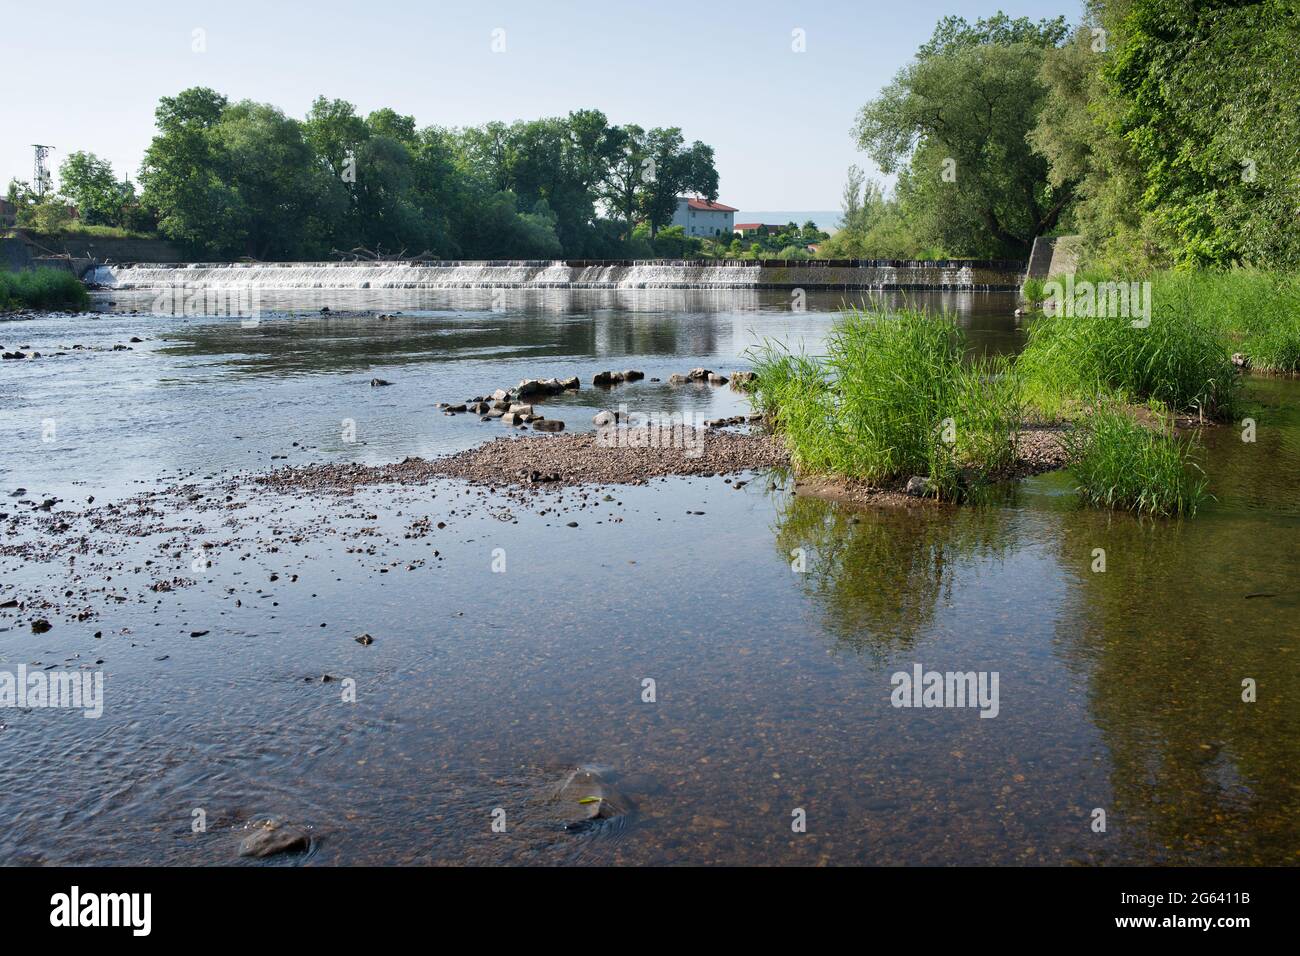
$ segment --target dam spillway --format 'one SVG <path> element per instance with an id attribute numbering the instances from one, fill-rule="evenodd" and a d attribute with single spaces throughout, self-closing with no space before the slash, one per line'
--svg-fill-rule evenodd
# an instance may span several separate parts
<path id="1" fill-rule="evenodd" d="M 1019 288 L 1025 263 L 995 260 L 906 261 L 900 260 L 716 260 L 705 261 L 516 260 L 512 261 L 289 262 L 271 263 L 98 264 L 82 277 L 95 287 L 114 290 L 143 290 L 176 287 L 214 289 L 254 289 L 267 291 L 373 289 L 593 289 L 616 290 L 657 289 L 744 289 L 1005 291 Z"/>

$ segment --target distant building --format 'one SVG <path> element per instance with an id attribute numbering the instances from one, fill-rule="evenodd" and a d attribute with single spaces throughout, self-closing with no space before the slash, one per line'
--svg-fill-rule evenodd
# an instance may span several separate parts
<path id="1" fill-rule="evenodd" d="M 756 223 L 740 223 L 734 225 L 733 230 L 735 234 L 744 237 L 760 235 L 775 235 L 787 229 L 787 225 Z"/>
<path id="2" fill-rule="evenodd" d="M 0 199 L 0 226 L 9 227 L 15 225 L 17 209 L 15 205 L 4 199 Z"/>
<path id="3" fill-rule="evenodd" d="M 733 234 L 734 215 L 737 209 L 724 204 L 688 197 L 679 197 L 676 211 L 671 222 L 673 226 L 682 226 L 687 236 L 696 237 L 729 237 Z"/>

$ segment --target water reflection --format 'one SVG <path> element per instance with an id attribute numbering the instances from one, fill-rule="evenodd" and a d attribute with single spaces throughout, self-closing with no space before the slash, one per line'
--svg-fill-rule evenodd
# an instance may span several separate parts
<path id="1" fill-rule="evenodd" d="M 951 597 L 955 571 L 976 561 L 1001 560 L 1016 546 L 1016 535 L 1000 513 L 984 509 L 969 509 L 961 512 L 925 507 L 903 510 L 865 510 L 802 495 L 789 495 L 778 513 L 774 531 L 777 550 L 793 563 L 802 561 L 806 570 L 798 577 L 806 594 L 824 611 L 822 627 L 836 638 L 837 646 L 878 661 L 912 646 L 918 635 L 932 629 L 939 602 Z"/>
<path id="2" fill-rule="evenodd" d="M 1295 862 L 1300 825 L 1300 704 L 1292 690 L 1300 685 L 1296 616 L 1300 601 L 1292 573 L 1300 556 L 1296 537 L 1253 517 L 1215 516 L 1195 522 L 1146 521 L 1077 511 L 1063 523 L 1058 543 L 1061 565 L 1074 569 L 1069 614 L 1057 629 L 1057 648 L 1067 664 L 1087 679 L 1090 716 L 1103 735 L 1109 758 L 1113 825 L 1122 828 L 1130 854 L 1156 862 Z M 1257 683 L 1258 701 L 1243 702 L 1245 680 Z M 1096 549 L 1105 550 L 1106 571 L 1094 571 Z"/>

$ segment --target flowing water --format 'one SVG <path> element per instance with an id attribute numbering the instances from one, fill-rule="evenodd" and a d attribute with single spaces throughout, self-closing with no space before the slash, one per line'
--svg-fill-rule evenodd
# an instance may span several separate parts
<path id="1" fill-rule="evenodd" d="M 1215 503 L 1193 521 L 1152 521 L 1077 509 L 1064 474 L 1025 481 L 1002 504 L 978 509 L 865 509 L 794 496 L 784 475 L 757 475 L 740 489 L 718 477 L 565 492 L 549 511 L 444 480 L 423 488 L 370 487 L 353 497 L 226 490 L 231 477 L 289 464 L 442 455 L 502 434 L 501 426 L 433 409 L 533 377 L 581 375 L 584 387 L 543 407 L 578 431 L 604 406 L 727 417 L 746 408 L 729 388 L 669 388 L 667 376 L 701 365 L 729 373 L 764 336 L 817 348 L 843 299 L 814 293 L 800 312 L 779 292 L 370 291 L 265 292 L 261 322 L 148 314 L 152 293 L 101 295 L 99 315 L 0 322 L 0 346 L 40 350 L 43 358 L 0 366 L 0 605 L 0 671 L 82 669 L 104 673 L 103 716 L 40 707 L 0 708 L 0 863 L 235 863 L 248 822 L 275 817 L 310 830 L 312 850 L 254 864 L 455 863 L 1283 864 L 1300 862 L 1300 383 L 1260 377 L 1247 385 L 1256 442 L 1225 426 L 1202 434 Z M 892 674 L 924 670 L 998 673 L 998 710 L 892 707 Z M 948 293 L 918 296 L 925 307 L 957 310 L 977 349 L 1013 353 L 1023 341 L 1008 294 Z M 618 817 L 569 828 L 555 797 L 580 766 L 604 781 Z M 146 499 L 99 527 L 86 514 L 179 483 L 186 490 L 152 513 Z M 603 393 L 584 383 L 601 369 L 642 368 L 652 378 Z M 69 525 L 56 549 L 34 523 L 46 498 Z M 211 566 L 195 570 L 190 544 L 204 540 Z M 33 608 L 48 607 L 49 632 L 32 633 Z M 401 312 L 389 321 L 345 311 Z"/>
<path id="2" fill-rule="evenodd" d="M 444 289 L 603 289 L 607 290 L 706 289 L 750 290 L 763 288 L 804 289 L 846 288 L 878 290 L 1017 288 L 1024 263 L 954 261 L 834 260 L 813 262 L 697 261 L 639 261 L 523 260 L 470 262 L 464 261 L 221 263 L 98 265 L 87 276 L 88 281 L 113 290 L 144 289 L 172 286 L 190 289 L 272 291 L 322 289 L 343 290 Z"/>

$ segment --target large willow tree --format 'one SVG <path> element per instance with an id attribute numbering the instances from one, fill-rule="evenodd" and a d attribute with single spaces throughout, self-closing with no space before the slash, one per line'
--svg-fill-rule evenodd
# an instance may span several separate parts
<path id="1" fill-rule="evenodd" d="M 1035 237 L 1055 229 L 1072 196 L 1072 183 L 1049 184 L 1047 161 L 1029 148 L 1026 139 L 1039 114 L 1048 90 L 1038 75 L 1045 56 L 1065 38 L 1068 29 L 1062 18 L 1035 22 L 999 14 L 972 24 L 956 16 L 941 21 L 931 38 L 883 91 L 861 109 L 854 131 L 860 145 L 886 173 L 900 172 L 899 195 L 922 241 L 935 244 L 953 255 L 1026 257 Z"/>

